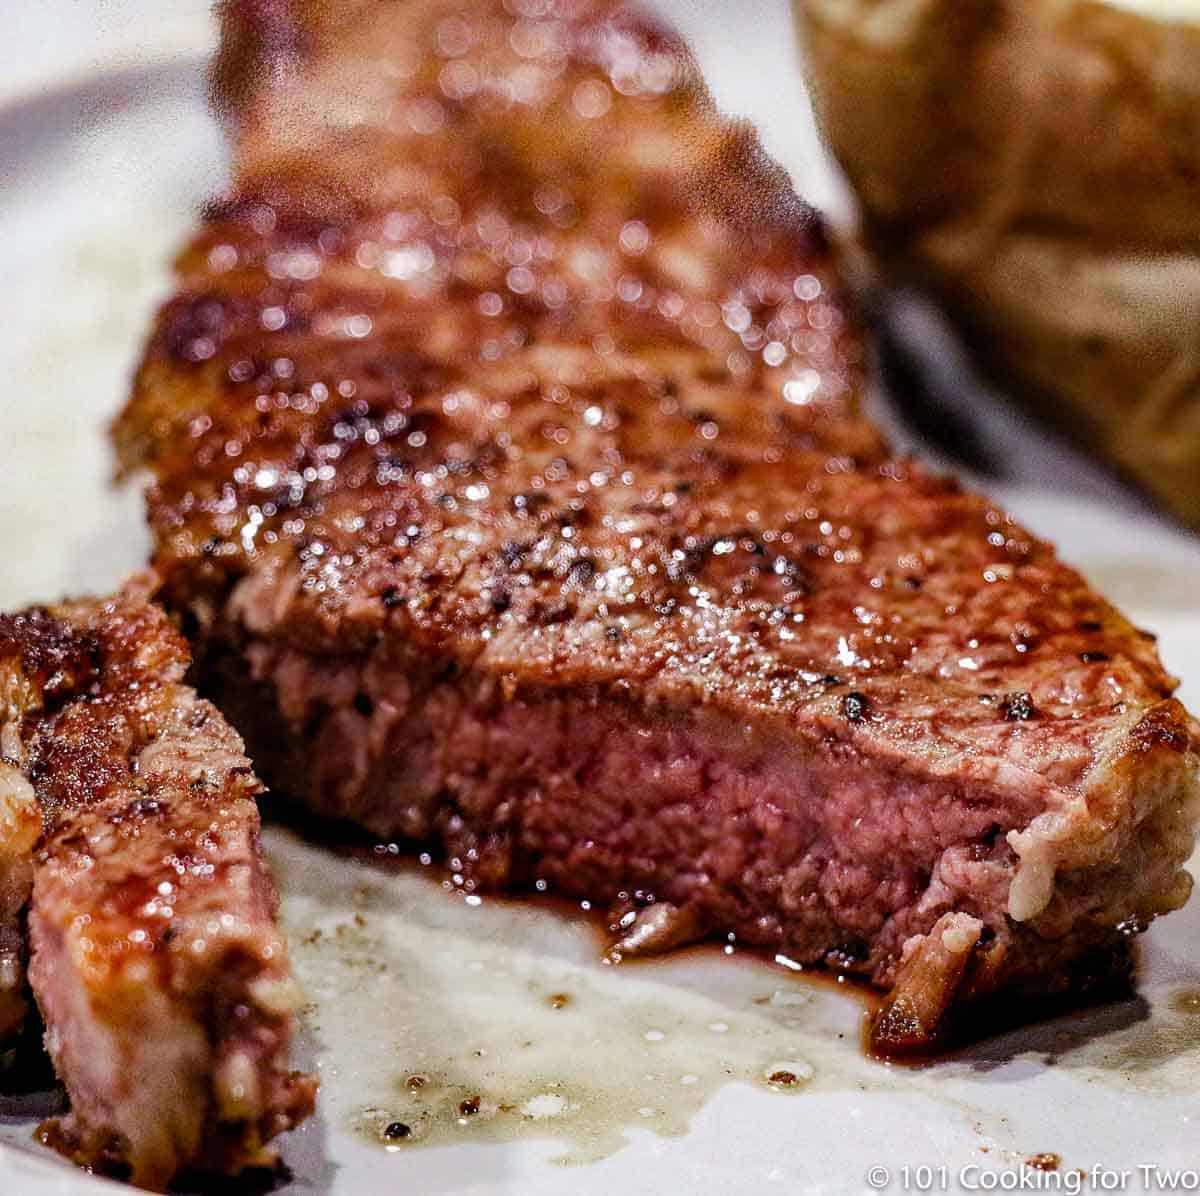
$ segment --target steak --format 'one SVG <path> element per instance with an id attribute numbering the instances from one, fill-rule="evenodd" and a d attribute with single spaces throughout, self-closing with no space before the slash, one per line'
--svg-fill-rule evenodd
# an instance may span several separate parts
<path id="1" fill-rule="evenodd" d="M 710 935 L 861 975 L 893 994 L 876 1024 L 876 1046 L 895 1051 L 928 1047 L 955 1009 L 999 992 L 1043 994 L 1074 989 L 1120 961 L 1128 934 L 1185 902 L 1197 802 L 1197 734 L 1152 643 L 998 505 L 891 453 L 861 408 L 863 352 L 820 224 L 745 127 L 719 118 L 682 44 L 636 10 L 595 0 L 411 0 L 407 2 L 229 4 L 217 81 L 234 133 L 233 183 L 179 258 L 177 292 L 161 311 L 116 438 L 128 469 L 146 466 L 162 596 L 195 641 L 200 682 L 236 723 L 272 787 L 321 816 L 354 821 L 376 836 L 439 844 L 463 890 L 545 889 L 610 906 L 620 955 Z"/>
<path id="2" fill-rule="evenodd" d="M 88 1166 L 123 1173 L 139 1185 L 161 1189 L 180 1171 L 192 1169 L 231 1174 L 275 1160 L 265 1143 L 309 1114 L 316 1083 L 286 1069 L 294 1000 L 285 942 L 276 924 L 276 896 L 258 845 L 257 782 L 234 730 L 181 680 L 190 660 L 184 643 L 136 582 L 112 600 L 74 603 L 0 618 L 0 672 L 8 698 L 3 726 L 5 799 L 13 818 L 4 824 L 6 912 L 28 903 L 29 980 L 46 1026 L 46 1044 L 71 1101 L 68 1118 L 42 1127 L 43 1137 Z M 23 951 L 11 916 L 5 924 L 10 965 Z M 9 1030 L 18 1022 L 14 966 L 8 984 Z"/>

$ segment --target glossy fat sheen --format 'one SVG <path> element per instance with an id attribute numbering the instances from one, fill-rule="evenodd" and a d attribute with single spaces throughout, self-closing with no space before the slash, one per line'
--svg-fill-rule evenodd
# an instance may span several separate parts
<path id="1" fill-rule="evenodd" d="M 1200 121 L 1200 25 L 1171 19 L 1170 5 L 1156 21 L 1148 3 L 1138 13 L 1092 0 L 795 0 L 825 134 L 862 201 L 870 241 L 890 270 L 929 285 L 945 300 L 987 361 L 1018 381 L 1029 405 L 1065 424 L 1183 519 L 1200 526 Z"/>
<path id="2" fill-rule="evenodd" d="M 745 130 L 719 121 L 679 43 L 623 9 L 587 3 L 504 7 L 482 2 L 230 7 L 219 74 L 235 127 L 235 193 L 217 206 L 179 262 L 179 294 L 163 309 L 117 437 L 129 467 L 146 463 L 164 593 L 196 632 L 209 682 L 238 715 L 269 778 L 322 812 L 355 818 L 378 833 L 441 837 L 469 884 L 522 885 L 550 877 L 559 888 L 607 900 L 664 895 L 690 924 L 827 959 L 890 984 L 900 957 L 951 912 L 983 921 L 979 946 L 933 1006 L 1013 982 L 1037 991 L 1064 984 L 1080 961 L 1186 897 L 1196 765 L 1192 729 L 1147 635 L 1138 632 L 1000 508 L 889 454 L 859 409 L 860 355 L 817 224 Z"/>
<path id="3" fill-rule="evenodd" d="M 41 817 L 37 850 L 27 847 L 32 885 L 29 980 L 47 1028 L 47 1046 L 70 1098 L 71 1112 L 62 1124 L 44 1127 L 46 1137 L 84 1164 L 124 1172 L 137 1184 L 159 1189 L 186 1168 L 232 1173 L 273 1159 L 264 1144 L 311 1111 L 314 1083 L 286 1070 L 291 1024 L 286 946 L 275 925 L 275 895 L 258 848 L 257 781 L 236 735 L 214 709 L 181 683 L 189 659 L 186 647 L 159 610 L 146 604 L 144 580 L 113 600 L 78 603 L 0 618 L 0 654 L 32 695 L 13 735 Z"/>

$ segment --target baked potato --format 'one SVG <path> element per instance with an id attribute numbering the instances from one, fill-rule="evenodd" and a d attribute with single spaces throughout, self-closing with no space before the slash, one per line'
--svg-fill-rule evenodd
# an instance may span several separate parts
<path id="1" fill-rule="evenodd" d="M 988 362 L 1019 382 L 1030 404 L 1071 428 L 1183 519 L 1200 528 L 1200 0 L 795 0 L 823 134 L 861 200 L 866 243 L 892 275 L 917 281 L 938 294 Z"/>

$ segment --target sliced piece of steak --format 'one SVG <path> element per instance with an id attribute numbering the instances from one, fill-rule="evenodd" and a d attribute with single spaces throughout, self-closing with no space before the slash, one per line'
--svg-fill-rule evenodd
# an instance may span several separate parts
<path id="1" fill-rule="evenodd" d="M 33 885 L 34 851 L 42 832 L 42 821 L 34 789 L 29 780 L 27 742 L 39 720 L 51 707 L 94 682 L 96 665 L 92 644 L 84 637 L 70 634 L 46 612 L 33 611 L 14 616 L 0 614 L 0 1045 L 23 1026 L 27 1009 L 25 968 L 27 951 L 22 921 Z"/>
<path id="2" fill-rule="evenodd" d="M 1197 736 L 1151 643 L 1001 508 L 888 453 L 859 406 L 861 343 L 847 316 L 820 227 L 746 129 L 718 119 L 687 54 L 669 32 L 611 3 L 344 2 L 231 4 L 219 74 L 235 128 L 234 186 L 179 259 L 178 294 L 163 308 L 117 436 L 128 467 L 146 465 L 164 596 L 196 638 L 204 681 L 236 720 L 271 784 L 324 815 L 353 819 L 378 835 L 440 841 L 464 887 L 544 887 L 615 906 L 634 950 L 708 932 L 901 985 L 897 1010 L 880 1020 L 882 1046 L 927 1044 L 948 1007 L 1007 987 L 1037 993 L 1066 989 L 1118 957 L 1127 932 L 1185 901 L 1197 795 Z"/>
<path id="3" fill-rule="evenodd" d="M 31 884 L 29 981 L 45 1022 L 47 1048 L 70 1097 L 70 1116 L 44 1129 L 45 1137 L 85 1165 L 123 1173 L 140 1185 L 159 1189 L 186 1168 L 229 1174 L 274 1161 L 266 1143 L 311 1112 L 315 1083 L 286 1069 L 294 1002 L 285 942 L 276 924 L 276 896 L 258 845 L 257 782 L 238 737 L 216 710 L 181 682 L 190 659 L 185 644 L 137 583 L 116 598 L 35 610 L 0 619 L 0 654 L 12 709 L 25 710 L 5 723 L 10 788 L 21 810 L 32 804 L 41 816 L 32 842 L 25 826 L 4 841 L 9 877 Z"/>

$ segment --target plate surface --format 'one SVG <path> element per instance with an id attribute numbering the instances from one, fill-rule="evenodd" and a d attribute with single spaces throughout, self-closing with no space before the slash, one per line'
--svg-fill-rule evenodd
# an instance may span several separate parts
<path id="1" fill-rule="evenodd" d="M 429 870 L 384 853 L 350 858 L 273 829 L 267 836 L 308 1007 L 299 1055 L 323 1075 L 322 1115 L 287 1141 L 288 1193 L 539 1193 L 980 1190 L 1012 1183 L 1021 1160 L 1046 1151 L 1062 1156 L 1057 1190 L 1152 1190 L 1155 1176 L 1138 1168 L 1195 1165 L 1191 1122 L 1200 1048 L 1200 904 L 1160 923 L 1146 937 L 1139 997 L 996 1039 L 927 1069 L 884 1068 L 861 1057 L 857 998 L 774 965 L 715 950 L 616 971 L 603 967 L 590 924 L 559 910 L 489 900 L 470 905 Z M 168 22 L 148 0 L 24 7 L 8 49 L 17 68 L 0 90 L 0 248 L 8 283 L 0 297 L 0 357 L 7 383 L 1 395 L 0 606 L 113 586 L 146 558 L 138 494 L 111 489 L 104 428 L 121 401 L 154 303 L 165 294 L 169 256 L 222 176 L 222 141 L 204 106 L 202 68 L 211 32 L 206 2 L 172 3 Z M 970 372 L 938 321 L 917 300 L 899 299 L 886 312 L 904 385 L 874 399 L 899 441 L 989 487 L 1144 625 L 1158 631 L 1166 663 L 1185 678 L 1181 697 L 1200 709 L 1200 547 L 1059 442 L 1013 415 Z M 752 117 L 806 194 L 842 218 L 848 213 L 844 190 L 822 159 L 798 77 L 786 0 L 741 5 L 663 0 L 658 6 L 688 33 L 723 108 Z M 42 1196 L 118 1191 L 61 1164 L 30 1141 L 40 1099 L 0 1097 L 0 1192 Z M 405 1118 L 413 1133 L 388 1148 L 381 1130 Z M 1071 1188 L 1073 1170 L 1108 1169 Z M 916 428 L 953 428 L 930 442 Z"/>

